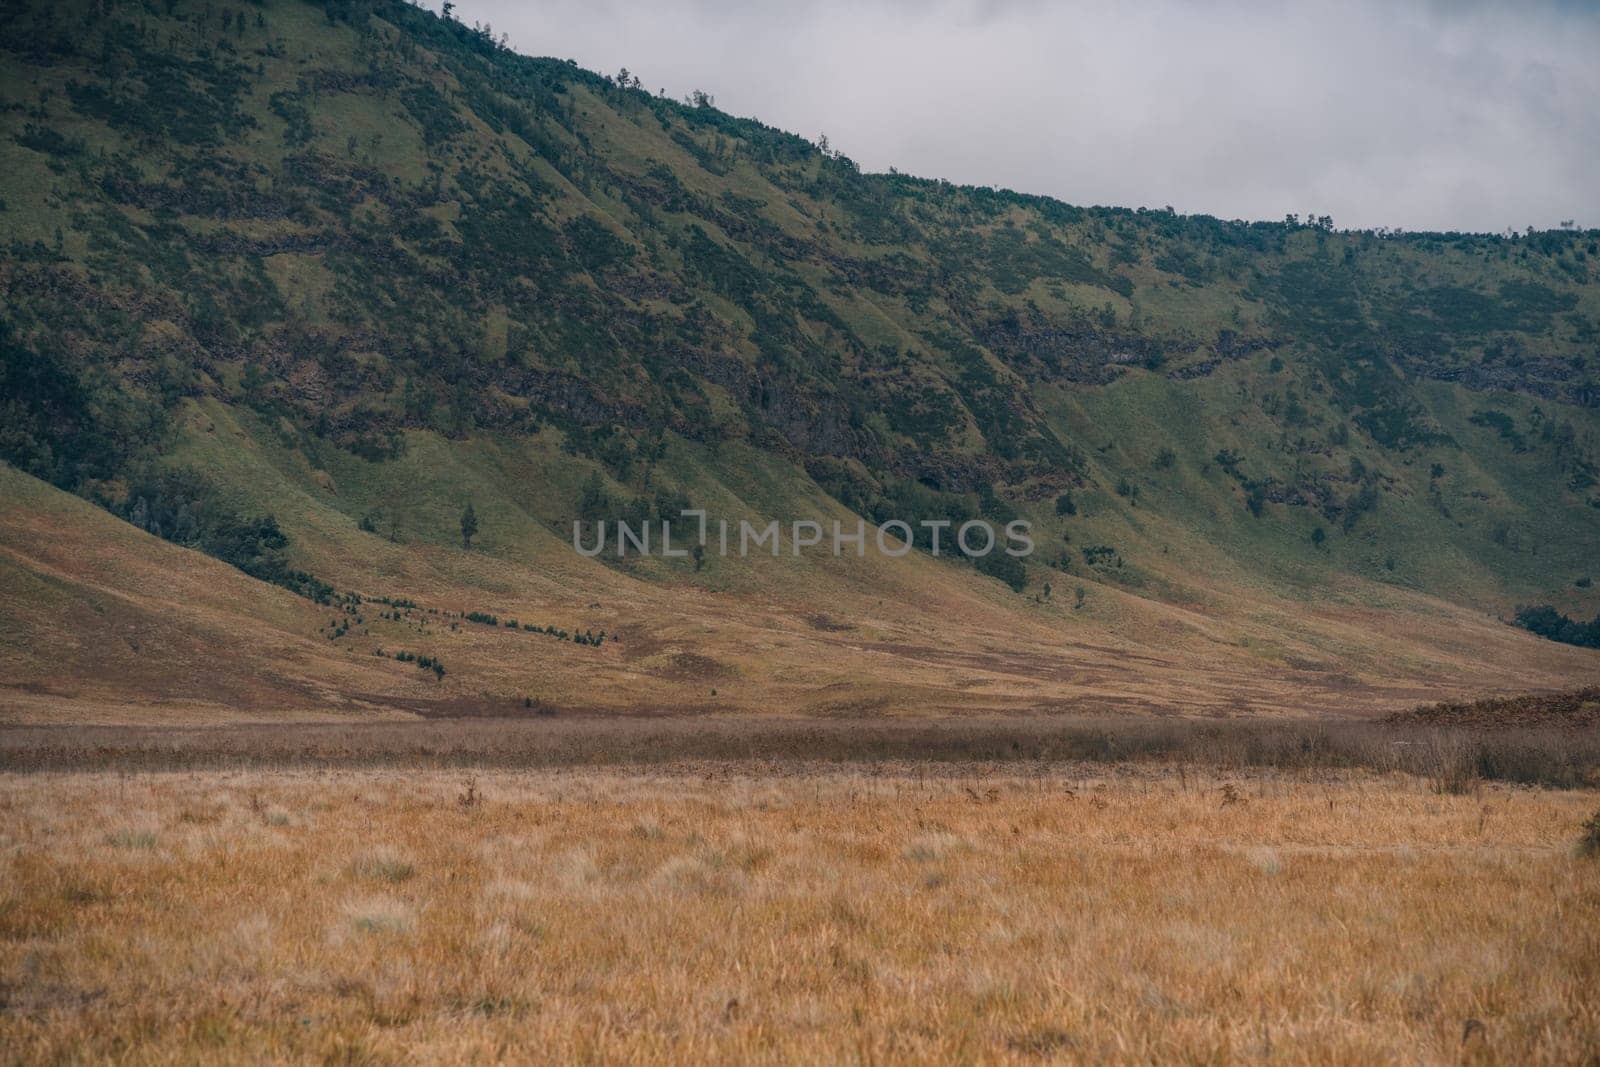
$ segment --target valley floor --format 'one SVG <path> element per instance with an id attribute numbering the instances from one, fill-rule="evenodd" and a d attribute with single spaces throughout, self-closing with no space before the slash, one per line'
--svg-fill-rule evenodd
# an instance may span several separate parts
<path id="1" fill-rule="evenodd" d="M 1476 784 L 1452 795 L 1424 778 L 1363 770 L 1214 769 L 1063 762 L 908 762 L 700 761 L 515 770 L 380 768 L 14 773 L 0 776 L 0 1044 L 17 1060 L 116 1059 L 130 1062 L 310 1058 L 356 1062 L 485 1060 L 751 1062 L 1097 1061 L 1580 1062 L 1600 1047 L 1600 863 L 1573 849 L 1600 792 Z"/>

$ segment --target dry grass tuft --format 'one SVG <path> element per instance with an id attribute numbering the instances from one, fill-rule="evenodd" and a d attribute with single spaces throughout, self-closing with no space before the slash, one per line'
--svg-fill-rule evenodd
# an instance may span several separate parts
<path id="1" fill-rule="evenodd" d="M 412 863 L 391 850 L 380 849 L 365 854 L 357 858 L 352 867 L 353 872 L 357 878 L 394 884 L 405 882 L 415 875 L 415 867 Z"/>
<path id="2" fill-rule="evenodd" d="M 343 909 L 354 931 L 367 934 L 404 933 L 411 928 L 413 919 L 411 910 L 402 903 L 391 899 L 379 897 L 369 897 L 349 902 Z"/>
<path id="3" fill-rule="evenodd" d="M 120 830 L 115 832 L 107 834 L 104 840 L 106 844 L 114 848 L 133 849 L 155 849 L 159 843 L 158 835 L 150 831 Z"/>
<path id="4" fill-rule="evenodd" d="M 1437 793 L 1455 796 L 1471 794 L 1480 784 L 1477 754 L 1471 739 L 1463 733 L 1438 731 L 1429 734 L 1423 742 L 1423 765 L 1432 789 Z"/>

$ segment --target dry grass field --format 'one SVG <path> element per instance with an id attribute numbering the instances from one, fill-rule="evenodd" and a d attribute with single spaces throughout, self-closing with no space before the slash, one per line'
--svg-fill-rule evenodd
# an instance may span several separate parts
<path id="1" fill-rule="evenodd" d="M 1600 792 L 1475 783 L 1456 796 L 1425 778 L 1357 769 L 1220 771 L 1176 764 L 789 762 L 713 761 L 517 770 L 310 769 L 8 773 L 0 781 L 0 1050 L 11 1061 L 177 1061 L 926 1062 L 1594 1062 L 1600 1053 L 1600 863 L 1575 849 Z"/>

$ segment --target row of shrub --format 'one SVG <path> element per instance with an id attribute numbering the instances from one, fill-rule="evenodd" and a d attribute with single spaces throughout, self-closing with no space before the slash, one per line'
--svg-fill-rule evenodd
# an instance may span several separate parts
<path id="1" fill-rule="evenodd" d="M 562 640 L 598 648 L 602 646 L 607 638 L 606 632 L 602 629 L 598 634 L 592 629 L 567 631 L 553 626 L 541 626 L 533 624 L 524 624 L 515 619 L 507 619 L 503 621 L 503 629 L 547 635 Z M 488 626 L 497 627 L 502 626 L 501 620 L 494 614 L 477 611 L 469 611 L 463 617 L 468 621 Z"/>
<path id="2" fill-rule="evenodd" d="M 788 761 L 877 765 L 903 760 L 913 765 L 999 763 L 1028 766 L 1030 773 L 1054 766 L 1080 775 L 1083 762 L 1200 768 L 1241 776 L 1269 769 L 1317 783 L 1330 772 L 1356 770 L 1414 775 L 1440 794 L 1470 792 L 1486 781 L 1589 790 L 1600 777 L 1600 731 L 1559 726 L 1477 730 L 1349 721 L 1090 716 L 951 717 L 922 720 L 780 721 L 593 719 L 523 724 L 506 718 L 367 724 L 360 728 L 284 725 L 245 732 L 203 728 L 88 727 L 17 729 L 0 733 L 0 771 L 23 773 L 70 769 L 133 770 L 315 766 L 523 768 L 612 764 L 657 765 L 686 761 L 744 761 L 765 766 Z M 541 706 L 525 697 L 525 711 Z"/>
<path id="3" fill-rule="evenodd" d="M 399 662 L 408 663 L 415 663 L 419 669 L 431 670 L 437 678 L 442 679 L 447 672 L 441 661 L 435 657 L 416 654 L 403 650 L 394 653 L 392 658 Z M 389 654 L 380 648 L 375 651 L 375 655 L 386 658 Z"/>

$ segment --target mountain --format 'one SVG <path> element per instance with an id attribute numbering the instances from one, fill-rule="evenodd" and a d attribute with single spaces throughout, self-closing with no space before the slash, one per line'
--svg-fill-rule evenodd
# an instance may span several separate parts
<path id="1" fill-rule="evenodd" d="M 0 701 L 13 717 L 82 716 L 110 703 L 136 718 L 162 706 L 286 713 L 500 713 L 519 708 L 907 713 L 928 708 L 1364 712 L 1450 692 L 1558 686 L 1595 675 L 1600 654 L 1541 640 L 1499 621 L 1534 603 L 1585 619 L 1599 610 L 1600 231 L 1563 230 L 1500 235 L 1339 231 L 1326 217 L 1250 223 L 1060 201 L 861 169 L 827 147 L 718 110 L 703 92 L 682 103 L 562 61 L 517 55 L 480 29 L 399 2 L 84 2 L 8 4 L 0 14 L 0 456 L 7 464 L 0 530 L 9 643 L 26 652 Z M 1037 549 L 1028 559 L 959 557 L 585 558 L 571 549 L 572 521 L 672 516 L 685 506 L 735 520 L 1030 520 Z M 179 660 L 118 644 L 145 627 L 183 631 Z M 101 560 L 89 574 L 63 562 L 66 545 Z M 460 515 L 471 504 L 479 533 L 464 547 Z M 142 664 L 107 671 L 107 647 Z"/>

